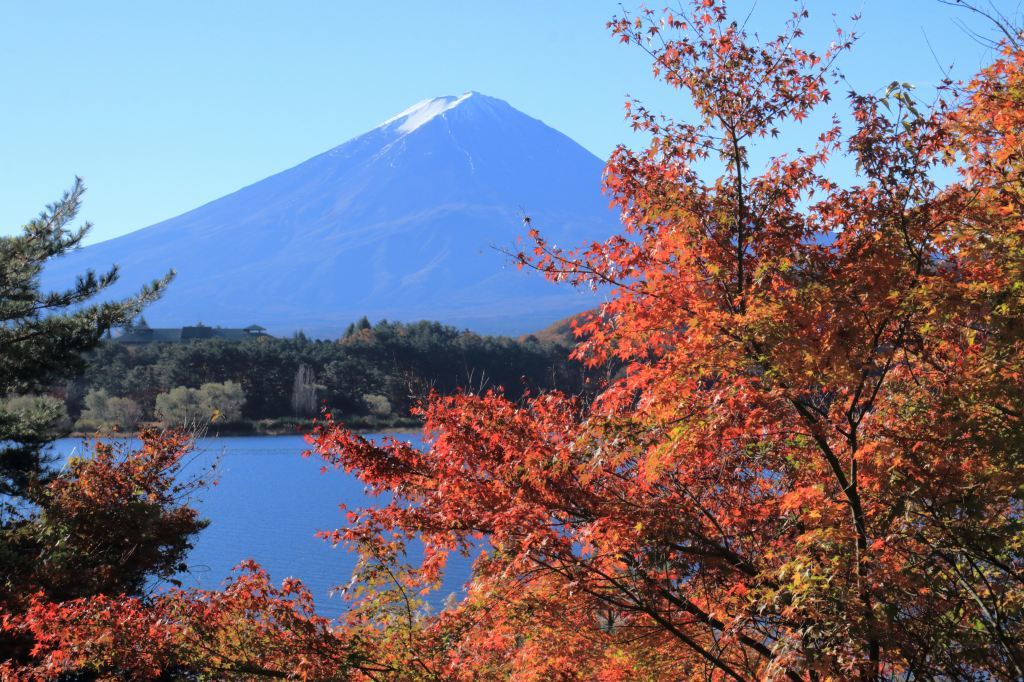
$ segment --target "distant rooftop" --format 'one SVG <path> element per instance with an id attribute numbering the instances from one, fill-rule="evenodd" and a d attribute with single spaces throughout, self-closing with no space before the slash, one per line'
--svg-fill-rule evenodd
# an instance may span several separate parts
<path id="1" fill-rule="evenodd" d="M 198 339 L 220 339 L 228 341 L 241 341 L 252 338 L 269 336 L 264 327 L 254 324 L 244 328 L 233 328 L 211 327 L 198 323 L 197 325 L 178 328 L 151 328 L 142 320 L 139 324 L 124 329 L 122 333 L 111 340 L 116 343 L 132 345 L 155 343 L 174 343 L 185 342 Z"/>

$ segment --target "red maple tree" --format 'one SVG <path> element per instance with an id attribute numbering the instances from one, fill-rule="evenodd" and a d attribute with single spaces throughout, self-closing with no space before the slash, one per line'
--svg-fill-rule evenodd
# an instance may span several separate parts
<path id="1" fill-rule="evenodd" d="M 396 531 L 424 538 L 430 569 L 485 534 L 492 547 L 478 563 L 461 615 L 481 614 L 459 643 L 472 668 L 523 679 L 606 675 L 730 679 L 917 679 L 1024 676 L 1021 505 L 1022 332 L 1021 49 L 1008 41 L 995 63 L 959 92 L 951 83 L 927 110 L 899 83 L 880 96 L 851 93 L 849 131 L 834 116 L 813 150 L 785 149 L 787 133 L 831 99 L 831 63 L 851 43 L 842 32 L 823 53 L 800 49 L 802 11 L 777 39 L 759 44 L 731 20 L 722 3 L 702 0 L 687 14 L 644 12 L 611 21 L 613 33 L 651 53 L 655 74 L 690 95 L 695 119 L 674 122 L 632 105 L 632 124 L 653 140 L 641 153 L 620 147 L 608 163 L 606 186 L 623 217 L 626 234 L 570 252 L 551 248 L 535 230 L 536 248 L 519 259 L 557 279 L 585 286 L 612 285 L 614 296 L 582 326 L 578 357 L 596 366 L 616 358 L 626 369 L 590 405 L 553 393 L 514 405 L 497 394 L 434 399 L 426 409 L 428 452 L 395 442 L 382 448 L 334 427 L 318 434 L 317 449 L 380 491 L 395 491 L 392 503 L 359 514 L 347 535 Z M 853 162 L 854 180 L 842 184 L 829 172 L 839 160 Z M 943 187 L 934 178 L 952 164 L 962 179 Z M 761 145 L 771 152 L 756 168 L 751 159 Z"/>

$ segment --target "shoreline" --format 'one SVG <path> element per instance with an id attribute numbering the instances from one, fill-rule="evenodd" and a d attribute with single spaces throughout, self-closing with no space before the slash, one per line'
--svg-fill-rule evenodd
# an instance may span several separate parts
<path id="1" fill-rule="evenodd" d="M 283 436 L 306 436 L 313 433 L 312 424 L 307 428 L 286 429 L 282 428 L 271 428 L 263 429 L 246 426 L 221 428 L 216 429 L 208 428 L 195 436 L 199 438 L 253 438 Z M 357 426 L 349 427 L 350 431 L 358 435 L 386 434 L 409 435 L 418 435 L 422 433 L 423 424 L 412 424 L 405 422 L 400 424 L 390 425 L 384 424 L 369 426 Z M 136 437 L 138 431 L 128 432 L 115 431 L 106 433 L 100 432 L 71 431 L 60 438 L 82 439 Z M 148 427 L 163 428 L 155 425 L 141 425 L 139 429 Z"/>

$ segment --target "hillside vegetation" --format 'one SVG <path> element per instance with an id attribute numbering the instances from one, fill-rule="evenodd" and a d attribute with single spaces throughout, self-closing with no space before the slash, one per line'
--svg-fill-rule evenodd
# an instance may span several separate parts
<path id="1" fill-rule="evenodd" d="M 224 432 L 291 432 L 304 426 L 326 406 L 337 417 L 360 429 L 417 425 L 409 410 L 432 390 L 446 395 L 460 390 L 479 390 L 501 386 L 509 397 L 516 400 L 526 392 L 557 388 L 574 392 L 583 388 L 582 366 L 568 359 L 569 349 L 559 341 L 482 336 L 435 322 L 401 323 L 383 321 L 372 326 L 364 317 L 336 340 L 312 340 L 299 333 L 291 338 L 260 337 L 240 342 L 213 339 L 129 346 L 109 341 L 89 354 L 84 374 L 66 384 L 67 411 L 83 433 L 113 429 L 128 432 L 141 423 L 201 426 L 213 421 L 214 429 Z"/>

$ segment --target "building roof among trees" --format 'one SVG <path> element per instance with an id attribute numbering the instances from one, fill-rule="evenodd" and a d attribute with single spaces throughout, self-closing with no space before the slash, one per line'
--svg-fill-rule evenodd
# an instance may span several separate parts
<path id="1" fill-rule="evenodd" d="M 268 336 L 265 329 L 258 325 L 251 325 L 245 328 L 227 328 L 206 326 L 201 323 L 180 328 L 152 328 L 142 319 L 137 325 L 126 327 L 120 335 L 113 337 L 114 342 L 125 344 L 171 343 L 183 342 L 198 339 L 208 339 L 213 338 L 231 341 L 241 341 L 252 337 Z"/>

